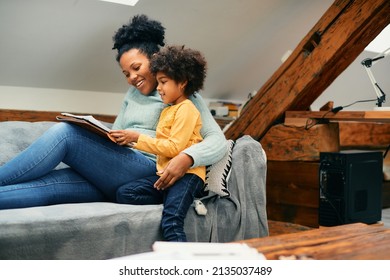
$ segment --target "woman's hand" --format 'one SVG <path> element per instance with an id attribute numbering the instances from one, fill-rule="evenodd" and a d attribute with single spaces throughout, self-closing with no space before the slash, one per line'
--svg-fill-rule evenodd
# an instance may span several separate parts
<path id="1" fill-rule="evenodd" d="M 176 156 L 170 160 L 166 168 L 159 173 L 161 175 L 154 185 L 155 188 L 159 190 L 163 190 L 171 186 L 179 179 L 184 176 L 187 171 L 193 164 L 193 158 L 188 155 L 184 153 L 181 153 Z"/>
<path id="2" fill-rule="evenodd" d="M 133 144 L 131 143 L 137 142 L 139 137 L 140 133 L 135 131 L 129 130 L 111 130 L 109 133 L 112 138 L 113 136 L 113 138 L 117 144 L 122 145 L 122 146 L 127 145 L 131 146 Z"/>

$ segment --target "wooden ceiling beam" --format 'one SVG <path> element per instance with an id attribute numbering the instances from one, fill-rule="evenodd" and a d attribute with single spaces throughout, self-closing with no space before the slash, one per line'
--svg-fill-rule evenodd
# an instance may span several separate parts
<path id="1" fill-rule="evenodd" d="M 226 139 L 236 139 L 244 135 L 250 135 L 255 139 L 260 140 L 272 125 L 283 117 L 284 113 L 288 110 L 307 110 L 310 106 L 321 94 L 357 57 L 372 40 L 390 23 L 390 0 L 336 0 L 299 44 L 289 57 L 260 89 L 256 95 L 246 106 L 239 117 L 225 132 Z"/>

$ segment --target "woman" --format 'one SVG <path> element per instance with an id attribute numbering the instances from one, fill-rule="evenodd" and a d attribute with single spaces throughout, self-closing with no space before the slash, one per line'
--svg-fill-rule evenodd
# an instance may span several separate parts
<path id="1" fill-rule="evenodd" d="M 119 28 L 114 37 L 114 49 L 118 50 L 117 59 L 130 86 L 123 103 L 122 108 L 115 121 L 113 127 L 117 144 L 111 142 L 82 128 L 66 123 L 59 123 L 50 128 L 26 150 L 0 168 L 0 209 L 8 209 L 66 203 L 101 201 L 109 201 L 116 202 L 116 192 L 118 188 L 133 181 L 156 173 L 155 156 L 127 148 L 128 141 L 126 129 L 134 130 L 154 137 L 159 116 L 164 106 L 156 89 L 157 81 L 149 69 L 149 58 L 164 45 L 164 28 L 159 22 L 149 19 L 143 15 L 133 17 L 130 23 Z M 196 94 L 191 99 L 200 112 L 203 126 L 201 132 L 203 141 L 187 149 L 172 159 L 155 184 L 156 188 L 165 189 L 169 187 L 185 174 L 190 167 L 210 165 L 221 159 L 226 154 L 226 145 L 220 145 L 227 140 L 213 118 L 200 95 Z M 54 170 L 61 161 L 67 164 L 69 168 Z"/>
<path id="2" fill-rule="evenodd" d="M 156 137 L 151 137 L 135 131 L 127 130 L 127 135 L 135 149 L 152 153 L 157 156 L 157 171 L 154 175 L 136 180 L 119 188 L 117 192 L 117 202 L 122 203 L 141 205 L 152 204 L 163 204 L 161 225 L 163 236 L 166 241 L 186 242 L 187 238 L 184 228 L 184 221 L 188 211 L 193 202 L 195 197 L 201 197 L 203 193 L 206 170 L 205 166 L 190 168 L 182 178 L 178 180 L 169 189 L 162 191 L 158 190 L 154 185 L 159 178 L 160 171 L 164 169 L 171 159 L 185 149 L 203 140 L 200 132 L 202 125 L 199 111 L 188 98 L 202 88 L 206 74 L 206 61 L 202 54 L 198 51 L 180 46 L 169 46 L 162 49 L 151 58 L 150 70 L 155 74 L 158 84 L 157 89 L 164 103 L 169 105 L 161 113 L 156 131 Z M 111 134 L 116 133 L 112 130 Z"/>

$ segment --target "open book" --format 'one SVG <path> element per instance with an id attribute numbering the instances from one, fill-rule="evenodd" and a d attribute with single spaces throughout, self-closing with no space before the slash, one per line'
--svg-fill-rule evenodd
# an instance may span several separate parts
<path id="1" fill-rule="evenodd" d="M 61 113 L 61 115 L 56 116 L 56 119 L 60 121 L 64 121 L 73 123 L 89 130 L 101 136 L 109 139 L 114 142 L 116 141 L 109 135 L 110 128 L 109 128 L 101 122 L 93 117 L 92 115 L 76 115 L 68 113 Z"/>

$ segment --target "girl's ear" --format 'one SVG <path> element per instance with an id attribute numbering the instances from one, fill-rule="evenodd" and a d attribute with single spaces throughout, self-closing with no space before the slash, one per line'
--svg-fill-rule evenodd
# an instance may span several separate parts
<path id="1" fill-rule="evenodd" d="M 188 81 L 187 80 L 183 82 L 178 83 L 180 84 L 179 87 L 182 92 L 186 91 L 185 90 L 186 85 L 187 87 Z"/>

